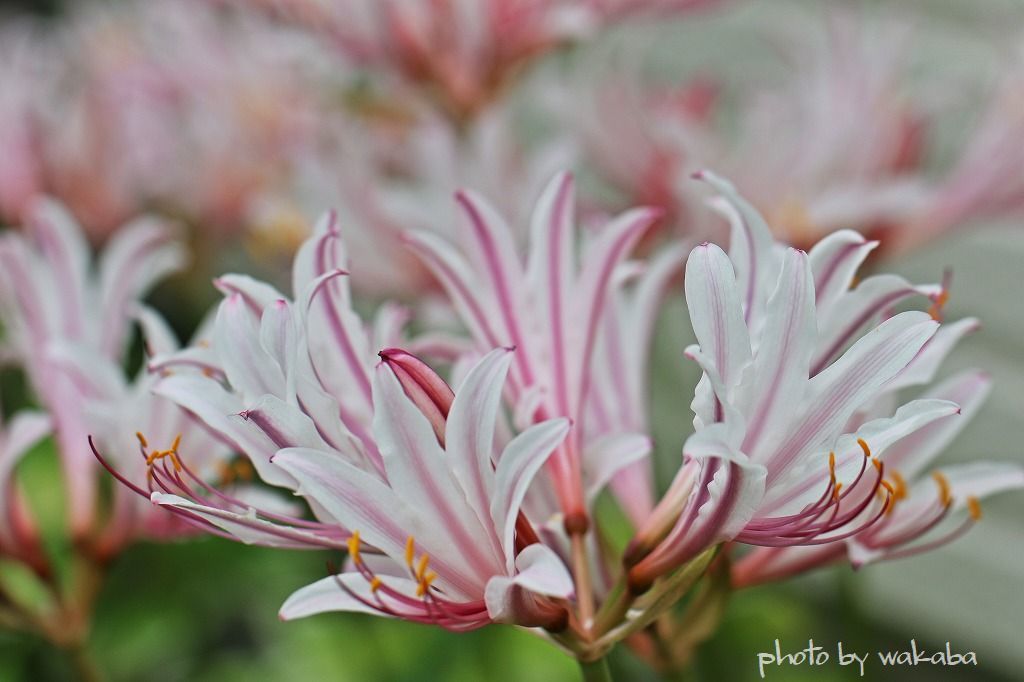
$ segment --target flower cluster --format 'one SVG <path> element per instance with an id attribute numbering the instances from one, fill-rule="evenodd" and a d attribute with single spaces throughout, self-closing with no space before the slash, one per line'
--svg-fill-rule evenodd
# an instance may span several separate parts
<path id="1" fill-rule="evenodd" d="M 979 369 L 944 376 L 941 364 L 979 320 L 946 320 L 952 274 L 926 285 L 881 271 L 887 257 L 974 221 L 1018 217 L 1024 208 L 1020 63 L 1001 64 L 989 92 L 945 73 L 936 84 L 905 47 L 922 35 L 888 9 L 827 9 L 823 16 L 774 8 L 767 28 L 754 10 L 730 29 L 720 0 L 128 0 L 118 6 L 66 2 L 60 20 L 0 22 L 0 224 L 0 269 L 0 561 L 19 565 L 46 598 L 26 601 L 0 570 L 0 621 L 81 649 L 104 570 L 134 542 L 211 535 L 252 545 L 331 553 L 327 576 L 295 591 L 279 610 L 284 621 L 330 611 L 357 611 L 467 632 L 496 622 L 530 629 L 589 666 L 621 642 L 659 668 L 683 668 L 731 593 L 829 565 L 863 566 L 926 552 L 960 538 L 982 518 L 985 496 L 1024 486 L 1020 463 L 935 463 L 981 408 L 993 381 Z M 169 276 L 185 268 L 189 243 L 197 247 L 191 275 L 234 270 L 213 280 L 221 300 L 196 328 L 197 288 Z M 672 360 L 653 361 L 657 327 L 672 303 L 685 304 L 693 344 L 673 340 Z M 51 537 L 28 470 L 38 465 L 61 500 L 66 522 Z M 660 43 L 682 44 L 669 82 L 658 69 Z M 659 432 L 666 413 L 684 427 L 669 439 Z M 699 376 L 694 386 L 667 385 L 687 368 Z"/>
<path id="2" fill-rule="evenodd" d="M 342 570 L 294 593 L 280 610 L 285 620 L 332 610 L 369 612 L 466 631 L 495 621 L 540 629 L 583 661 L 598 658 L 618 640 L 654 637 L 647 624 L 673 617 L 669 607 L 703 578 L 723 570 L 736 589 L 848 558 L 854 566 L 926 551 L 963 535 L 981 516 L 981 496 L 1024 485 L 1024 470 L 1017 464 L 975 464 L 924 471 L 977 410 L 990 382 L 980 371 L 953 376 L 913 401 L 901 402 L 902 391 L 930 384 L 955 342 L 978 326 L 975 319 L 941 323 L 949 285 L 915 285 L 896 275 L 855 276 L 876 243 L 850 230 L 835 232 L 806 252 L 775 242 L 763 218 L 728 182 L 707 171 L 697 175 L 720 195 L 710 202 L 731 224 L 729 252 L 705 242 L 685 257 L 684 293 L 697 343 L 684 352 L 703 371 L 692 401 L 694 432 L 682 445 L 682 459 L 668 491 L 657 500 L 648 466 L 652 443 L 644 407 L 647 345 L 660 298 L 671 292 L 685 256 L 675 246 L 646 261 L 628 259 L 660 212 L 637 208 L 584 235 L 575 229 L 573 179 L 557 174 L 542 194 L 531 218 L 529 254 L 521 261 L 510 229 L 489 202 L 470 191 L 457 195 L 466 234 L 457 247 L 429 234 L 410 232 L 406 243 L 442 284 L 469 337 L 427 329 L 410 339 L 402 330 L 409 312 L 388 304 L 369 322 L 352 309 L 341 225 L 331 213 L 297 254 L 293 269 L 293 299 L 245 275 L 226 275 L 216 282 L 224 296 L 205 344 L 151 357 L 155 394 L 176 403 L 249 461 L 263 481 L 304 498 L 312 519 L 271 498 L 249 500 L 205 482 L 192 463 L 210 455 L 175 443 L 174 457 L 147 457 L 146 486 L 129 485 L 190 524 L 249 543 L 296 548 L 336 548 L 348 553 Z M 632 538 L 617 548 L 595 512 L 597 495 L 608 485 L 633 527 Z M 448 382 L 419 356 L 451 364 Z M 916 302 L 928 310 L 897 310 Z"/>

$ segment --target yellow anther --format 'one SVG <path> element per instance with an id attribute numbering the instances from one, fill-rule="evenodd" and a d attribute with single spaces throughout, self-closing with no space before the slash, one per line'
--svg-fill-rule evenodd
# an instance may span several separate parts
<path id="1" fill-rule="evenodd" d="M 942 321 L 943 314 L 942 316 L 943 309 L 949 298 L 949 293 L 948 289 L 943 289 L 934 300 L 934 301 L 928 312 L 933 319 L 937 321 Z"/>
<path id="2" fill-rule="evenodd" d="M 347 544 L 350 557 L 353 562 L 358 565 L 361 561 L 360 554 L 360 538 L 358 530 L 354 530 Z"/>
<path id="3" fill-rule="evenodd" d="M 865 440 L 862 438 L 858 438 L 857 443 L 861 448 L 866 458 L 871 458 L 871 451 Z"/>
<path id="4" fill-rule="evenodd" d="M 416 579 L 422 581 L 426 571 L 429 561 L 429 556 L 425 553 L 421 555 L 421 556 L 416 567 L 415 573 Z"/>
<path id="5" fill-rule="evenodd" d="M 836 456 L 833 450 L 829 455 L 829 466 L 831 483 L 835 485 L 836 479 L 835 466 L 836 460 Z"/>
<path id="6" fill-rule="evenodd" d="M 891 475 L 895 490 L 895 495 L 896 499 L 902 499 L 906 497 L 907 492 L 907 488 L 904 478 L 896 471 L 892 471 Z"/>
<path id="7" fill-rule="evenodd" d="M 982 517 L 982 509 L 979 500 L 974 496 L 969 496 L 967 499 L 967 505 L 971 518 L 975 521 L 979 521 Z"/>
<path id="8" fill-rule="evenodd" d="M 405 557 L 407 565 L 412 568 L 413 564 L 415 544 L 413 536 L 410 535 L 407 539 L 406 547 L 405 552 Z"/>
<path id="9" fill-rule="evenodd" d="M 227 462 L 218 464 L 218 470 L 221 486 L 227 485 L 234 481 L 235 475 L 234 469 Z"/>
<path id="10" fill-rule="evenodd" d="M 437 573 L 430 571 L 424 576 L 423 581 L 425 585 L 430 586 L 434 581 L 437 577 Z"/>
<path id="11" fill-rule="evenodd" d="M 183 434 L 179 433 L 175 437 L 172 443 L 170 450 L 177 453 L 181 440 Z"/>
<path id="12" fill-rule="evenodd" d="M 148 443 L 144 435 L 140 432 L 136 432 L 136 437 L 143 448 L 148 448 Z"/>
<path id="13" fill-rule="evenodd" d="M 170 459 L 176 471 L 181 471 L 181 465 L 175 450 L 158 450 L 158 451 L 154 451 L 147 456 L 146 463 L 149 466 L 153 465 L 157 460 L 167 457 Z"/>
<path id="14" fill-rule="evenodd" d="M 875 458 L 871 458 L 871 461 L 880 475 L 883 471 L 883 466 L 881 461 Z"/>
<path id="15" fill-rule="evenodd" d="M 840 498 L 841 492 L 843 485 L 842 483 L 837 483 L 833 493 L 833 497 L 834 501 L 838 502 Z"/>
<path id="16" fill-rule="evenodd" d="M 382 583 L 381 579 L 375 575 L 370 582 L 370 586 L 371 592 L 375 593 L 381 587 Z"/>
<path id="17" fill-rule="evenodd" d="M 885 488 L 894 499 L 896 496 L 896 492 L 891 484 L 885 480 L 880 481 L 881 486 Z"/>
<path id="18" fill-rule="evenodd" d="M 234 471 L 238 478 L 247 481 L 252 479 L 253 475 L 253 468 L 250 462 L 245 459 L 237 459 L 234 465 Z"/>
<path id="19" fill-rule="evenodd" d="M 947 478 L 939 471 L 934 471 L 932 476 L 939 488 L 940 499 L 943 506 L 949 506 L 952 502 L 952 497 L 950 487 Z"/>

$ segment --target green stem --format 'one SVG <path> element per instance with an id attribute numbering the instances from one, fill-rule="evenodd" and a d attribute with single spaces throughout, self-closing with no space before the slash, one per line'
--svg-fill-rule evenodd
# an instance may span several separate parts
<path id="1" fill-rule="evenodd" d="M 83 682 L 101 682 L 103 678 L 93 659 L 89 653 L 84 643 L 74 643 L 66 649 L 71 661 L 73 667 L 79 679 Z"/>
<path id="2" fill-rule="evenodd" d="M 603 657 L 597 660 L 588 662 L 582 661 L 579 662 L 582 674 L 583 682 L 613 682 L 609 667 L 607 662 L 607 658 Z"/>

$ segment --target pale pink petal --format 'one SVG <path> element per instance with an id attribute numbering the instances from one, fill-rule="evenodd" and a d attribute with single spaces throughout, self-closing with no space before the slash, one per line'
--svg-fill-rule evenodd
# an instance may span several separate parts
<path id="1" fill-rule="evenodd" d="M 358 612 L 387 617 L 390 615 L 376 607 L 367 605 L 377 603 L 378 598 L 399 614 L 409 607 L 399 605 L 389 598 L 373 593 L 365 577 L 357 573 L 346 573 L 339 575 L 323 578 L 298 590 L 288 597 L 279 612 L 279 617 L 286 621 L 334 611 Z M 389 577 L 384 579 L 389 586 L 405 594 L 412 595 L 416 594 L 417 583 L 405 578 Z M 355 593 L 359 598 L 354 597 L 351 593 Z"/>
<path id="2" fill-rule="evenodd" d="M 914 295 L 926 296 L 934 293 L 934 288 L 913 285 L 901 277 L 889 274 L 881 274 L 866 279 L 844 297 L 841 305 L 834 306 L 830 314 L 819 319 L 819 341 L 818 350 L 812 363 L 811 376 L 815 375 L 825 369 L 866 326 L 884 317 L 900 302 Z"/>
<path id="3" fill-rule="evenodd" d="M 969 497 L 982 498 L 1009 490 L 1024 488 L 1024 466 L 1017 462 L 974 462 L 965 464 L 942 467 L 941 471 L 948 480 L 955 510 L 966 508 Z"/>
<path id="4" fill-rule="evenodd" d="M 455 546 L 461 548 L 467 565 L 481 577 L 500 559 L 494 554 L 489 534 L 478 518 L 464 492 L 446 464 L 446 457 L 428 420 L 408 397 L 391 369 L 382 363 L 377 369 L 374 384 L 374 401 L 375 409 L 373 429 L 383 459 L 389 486 L 410 508 L 418 510 L 424 523 L 432 524 Z"/>
<path id="5" fill-rule="evenodd" d="M 878 242 L 865 239 L 861 234 L 852 230 L 839 230 L 827 236 L 817 243 L 809 252 L 810 265 L 814 276 L 814 286 L 817 306 L 823 312 L 830 310 L 831 306 L 849 290 L 857 271 L 871 251 L 878 247 Z"/>
<path id="6" fill-rule="evenodd" d="M 536 594 L 558 598 L 567 599 L 574 593 L 574 584 L 571 576 L 561 559 L 549 548 L 540 544 L 534 544 L 527 547 L 516 557 L 515 564 L 516 574 L 511 578 L 496 576 L 488 582 L 485 592 L 485 599 L 489 617 L 496 622 L 516 622 L 516 587 L 525 589 Z"/>
<path id="7" fill-rule="evenodd" d="M 725 201 L 714 201 L 710 204 L 726 216 L 731 226 L 729 257 L 736 266 L 736 278 L 741 297 L 745 320 L 749 321 L 759 314 L 773 284 L 774 269 L 773 242 L 770 230 L 759 212 L 737 192 L 735 187 L 728 181 L 707 170 L 702 170 L 694 176 L 708 183 L 720 193 Z"/>
<path id="8" fill-rule="evenodd" d="M 495 490 L 490 505 L 490 515 L 505 553 L 508 571 L 513 569 L 515 524 L 524 497 L 535 475 L 558 446 L 565 440 L 571 425 L 567 419 L 555 419 L 543 422 L 534 426 L 515 437 L 505 448 L 499 460 L 495 476 Z"/>
<path id="9" fill-rule="evenodd" d="M 224 274 L 213 281 L 215 285 L 227 298 L 238 296 L 253 313 L 258 316 L 262 314 L 263 309 L 277 300 L 285 298 L 277 289 L 270 285 L 247 275 L 239 274 Z"/>
<path id="10" fill-rule="evenodd" d="M 652 449 L 652 441 L 647 435 L 635 433 L 607 434 L 586 444 L 583 451 L 583 462 L 584 486 L 587 499 L 592 501 L 611 480 L 625 469 L 637 464 L 645 464 L 645 472 L 649 466 L 648 457 Z M 641 485 L 640 490 L 636 490 L 631 494 L 640 495 L 647 489 Z M 628 503 L 627 498 L 622 501 Z"/>
<path id="11" fill-rule="evenodd" d="M 168 355 L 179 350 L 179 343 L 176 334 L 160 313 L 148 306 L 139 304 L 133 307 L 133 315 L 136 321 L 140 326 L 147 357 L 154 358 Z"/>
<path id="12" fill-rule="evenodd" d="M 113 357 L 118 357 L 125 341 L 124 334 L 127 330 L 125 321 L 131 312 L 131 303 L 145 295 L 155 283 L 183 266 L 187 256 L 182 245 L 167 226 L 153 218 L 140 218 L 126 225 L 116 232 L 104 250 L 99 265 L 99 283 L 100 307 L 104 315 L 101 348 Z"/>
<path id="13" fill-rule="evenodd" d="M 943 419 L 895 443 L 885 457 L 886 465 L 897 469 L 905 478 L 912 479 L 922 472 L 956 437 L 978 412 L 991 390 L 992 381 L 986 373 L 967 370 L 940 383 L 925 394 L 928 398 L 952 401 L 960 406 L 960 414 Z"/>
<path id="14" fill-rule="evenodd" d="M 351 531 L 358 531 L 367 544 L 380 550 L 403 565 L 408 537 L 413 536 L 417 553 L 427 553 L 430 557 L 430 567 L 439 574 L 439 580 L 467 596 L 478 594 L 486 580 L 461 552 L 468 553 L 471 548 L 453 543 L 452 530 L 440 524 L 433 510 L 414 506 L 409 498 L 373 476 L 321 451 L 298 448 L 281 450 L 275 457 L 275 463 L 299 481 L 298 493 L 315 501 L 343 527 Z M 452 562 L 451 557 L 459 557 L 459 562 Z"/>
<path id="15" fill-rule="evenodd" d="M 150 496 L 153 503 L 161 506 L 182 510 L 188 518 L 199 519 L 219 529 L 246 544 L 278 548 L 303 549 L 341 548 L 346 545 L 343 541 L 322 536 L 302 529 L 281 525 L 259 518 L 254 510 L 244 513 L 235 512 L 215 507 L 200 504 L 176 495 L 155 492 Z"/>
<path id="16" fill-rule="evenodd" d="M 810 364 L 816 341 L 816 329 L 814 291 L 807 254 L 790 248 L 784 257 L 778 285 L 766 305 L 766 320 L 753 363 L 749 382 L 739 400 L 742 411 L 748 415 L 746 437 L 742 449 L 754 456 L 756 444 L 765 439 L 765 433 L 773 431 L 773 425 L 787 422 L 794 405 L 802 403 L 809 374 Z M 771 432 L 769 440 L 778 436 Z"/>
<path id="17" fill-rule="evenodd" d="M 554 408 L 559 415 L 572 415 L 572 398 L 568 360 L 568 340 L 569 300 L 574 264 L 573 236 L 575 203 L 574 183 L 571 174 L 562 172 L 549 182 L 537 203 L 531 219 L 530 234 L 531 249 L 527 265 L 526 277 L 530 290 L 539 294 L 539 300 L 531 302 L 538 308 L 537 318 L 543 326 L 547 349 L 550 356 L 549 381 Z"/>
<path id="18" fill-rule="evenodd" d="M 243 295 L 233 294 L 221 303 L 218 311 L 213 344 L 221 360 L 227 378 L 234 390 L 240 394 L 243 400 L 253 400 L 265 394 L 283 395 L 285 390 L 285 378 L 279 366 L 272 362 L 259 342 L 259 329 L 261 310 L 257 313 L 247 307 Z"/>
<path id="19" fill-rule="evenodd" d="M 463 258 L 450 246 L 441 239 L 425 232 L 406 233 L 405 242 L 431 271 L 441 284 L 455 307 L 475 338 L 482 340 L 483 344 L 491 348 L 510 344 L 512 340 L 502 338 L 492 319 L 493 308 L 487 298 L 483 297 L 469 267 Z"/>
<path id="20" fill-rule="evenodd" d="M 895 391 L 906 387 L 927 384 L 933 380 L 943 361 L 964 336 L 980 328 L 980 322 L 974 318 L 967 318 L 951 323 L 943 324 L 910 364 L 886 387 L 887 392 Z"/>
<path id="21" fill-rule="evenodd" d="M 590 381 L 590 362 L 601 317 L 607 307 L 606 302 L 609 295 L 609 286 L 615 267 L 625 259 L 638 241 L 660 216 L 661 212 L 655 209 L 634 209 L 618 217 L 603 229 L 599 237 L 589 245 L 583 255 L 582 265 L 574 295 L 575 303 L 583 310 L 579 325 L 574 331 L 577 338 L 582 332 L 582 338 L 578 346 L 579 361 L 573 364 L 578 376 L 571 376 L 574 385 L 580 387 L 571 394 L 585 399 Z M 570 402 L 571 414 L 575 414 L 579 407 Z"/>
<path id="22" fill-rule="evenodd" d="M 692 325 L 702 354 L 714 364 L 726 390 L 739 381 L 741 372 L 751 361 L 750 342 L 742 311 L 740 296 L 732 263 L 720 248 L 711 244 L 705 244 L 693 249 L 687 262 L 685 281 L 685 293 Z"/>
<path id="23" fill-rule="evenodd" d="M 811 380 L 805 407 L 801 419 L 790 435 L 782 440 L 763 461 L 769 466 L 769 485 L 807 450 L 828 450 L 854 412 L 870 399 L 909 363 L 934 333 L 938 326 L 927 314 L 909 310 L 891 318 L 859 340 L 838 360 Z"/>
<path id="24" fill-rule="evenodd" d="M 294 482 L 288 475 L 270 463 L 270 459 L 278 448 L 269 438 L 253 425 L 246 422 L 240 413 L 245 409 L 238 396 L 228 392 L 215 380 L 199 375 L 178 374 L 161 379 L 154 388 L 155 393 L 168 399 L 194 415 L 212 430 L 223 438 L 251 461 L 261 479 L 272 485 L 290 487 Z"/>
<path id="25" fill-rule="evenodd" d="M 477 363 L 462 382 L 451 406 L 445 432 L 445 460 L 465 494 L 482 527 L 487 531 L 496 551 L 501 552 L 489 510 L 494 491 L 494 464 L 492 460 L 495 438 L 495 426 L 501 404 L 502 394 L 509 367 L 512 361 L 512 352 L 501 348 L 490 353 Z"/>

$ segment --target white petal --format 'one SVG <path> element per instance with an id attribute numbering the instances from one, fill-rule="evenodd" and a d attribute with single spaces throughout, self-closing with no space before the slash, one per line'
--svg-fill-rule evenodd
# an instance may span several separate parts
<path id="1" fill-rule="evenodd" d="M 535 474 L 554 451 L 565 439 L 569 431 L 570 425 L 567 419 L 554 419 L 536 425 L 520 434 L 506 446 L 499 460 L 495 476 L 495 491 L 490 506 L 490 514 L 505 553 L 507 567 L 510 573 L 513 566 L 515 523 L 524 497 Z"/>
<path id="2" fill-rule="evenodd" d="M 587 500 L 593 500 L 615 475 L 624 469 L 634 464 L 646 461 L 652 449 L 652 441 L 647 435 L 634 433 L 604 435 L 585 445 L 583 450 L 584 484 Z"/>
<path id="3" fill-rule="evenodd" d="M 827 452 L 854 412 L 874 396 L 897 374 L 906 366 L 934 333 L 937 323 L 924 313 L 910 311 L 894 316 L 863 337 L 836 362 L 811 380 L 805 407 L 800 412 L 801 418 L 788 437 L 784 438 L 765 461 L 769 468 L 769 485 L 791 464 L 808 451 L 820 450 Z"/>
<path id="4" fill-rule="evenodd" d="M 512 579 L 516 584 L 538 594 L 559 598 L 569 598 L 574 593 L 574 583 L 568 570 L 557 554 L 549 548 L 539 543 L 530 545 L 523 549 L 515 559 L 516 576 Z"/>
<path id="5" fill-rule="evenodd" d="M 814 292 L 807 255 L 795 249 L 789 249 L 786 254 L 776 290 L 767 302 L 766 319 L 746 386 L 741 395 L 742 403 L 741 411 L 748 415 L 746 440 L 742 449 L 756 459 L 756 443 L 777 439 L 778 424 L 787 425 L 793 406 L 801 403 L 806 389 L 812 354 L 816 345 L 816 331 Z"/>
<path id="6" fill-rule="evenodd" d="M 750 340 L 744 319 L 733 264 L 719 247 L 712 244 L 706 244 L 694 248 L 687 261 L 685 280 L 686 299 L 693 328 L 702 354 L 712 362 L 727 391 L 739 380 L 742 371 L 751 361 Z"/>
<path id="7" fill-rule="evenodd" d="M 332 540 L 303 529 L 285 526 L 258 518 L 253 510 L 248 513 L 240 513 L 200 504 L 176 495 L 154 492 L 151 496 L 151 500 L 154 504 L 183 510 L 202 519 L 247 544 L 270 547 L 298 549 L 342 547 L 343 543 L 338 540 Z"/>
<path id="8" fill-rule="evenodd" d="M 894 444 L 886 455 L 886 465 L 897 469 L 908 481 L 921 473 L 935 458 L 941 454 L 961 431 L 970 423 L 990 393 L 992 383 L 988 375 L 980 372 L 968 371 L 947 379 L 926 393 L 930 399 L 948 400 L 960 405 L 960 414 L 942 419 Z"/>
<path id="9" fill-rule="evenodd" d="M 493 454 L 495 438 L 495 427 L 506 377 L 512 358 L 512 352 L 501 348 L 490 353 L 477 363 L 459 386 L 449 413 L 445 430 L 445 457 L 474 512 L 498 550 L 498 538 L 489 514 L 490 501 L 494 492 Z"/>
<path id="10" fill-rule="evenodd" d="M 348 573 L 340 575 L 327 577 L 305 586 L 290 595 L 279 610 L 279 619 L 287 621 L 333 611 L 344 611 L 386 616 L 383 612 L 368 606 L 345 591 L 339 583 L 343 583 L 348 588 L 372 604 L 375 598 L 365 578 L 357 573 Z"/>

